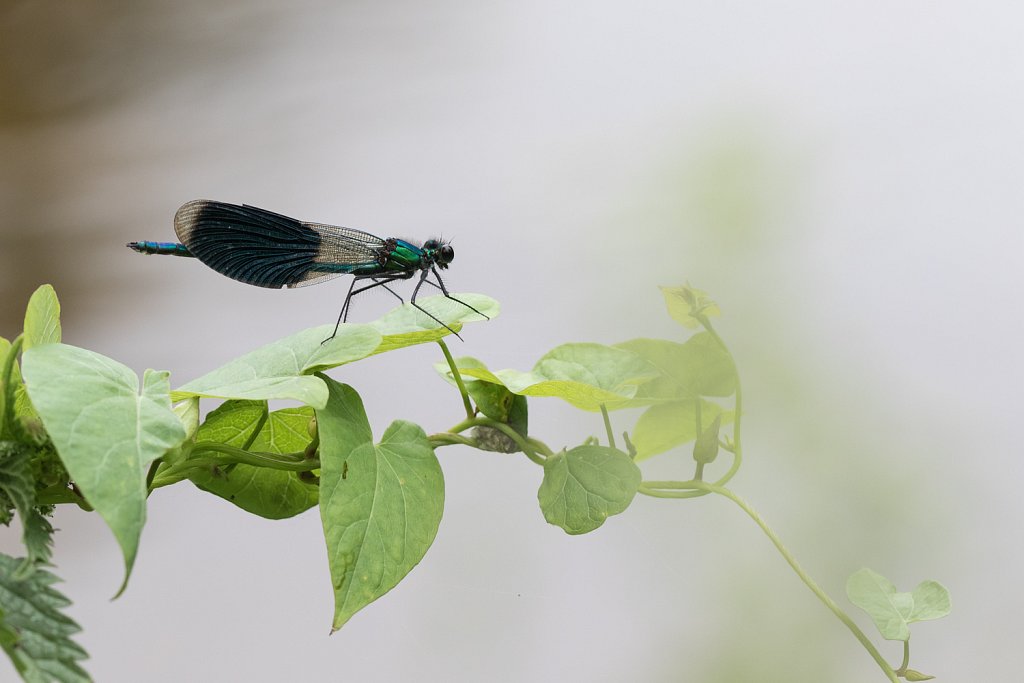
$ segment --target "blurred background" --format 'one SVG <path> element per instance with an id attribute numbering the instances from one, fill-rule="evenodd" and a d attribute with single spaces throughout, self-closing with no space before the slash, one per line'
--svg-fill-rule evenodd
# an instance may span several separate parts
<path id="1" fill-rule="evenodd" d="M 188 260 L 137 256 L 123 247 L 131 239 L 172 240 L 174 210 L 194 197 L 253 204 L 300 218 L 355 227 L 382 235 L 453 238 L 457 256 L 447 280 L 453 290 L 489 293 L 504 305 L 500 318 L 468 327 L 454 352 L 524 370 L 557 343 L 679 336 L 656 286 L 689 282 L 708 291 L 724 311 L 718 326 L 737 358 L 746 394 L 745 464 L 734 483 L 827 591 L 845 606 L 845 577 L 867 565 L 907 590 L 932 577 L 952 591 L 953 615 L 914 627 L 911 665 L 948 681 L 983 680 L 1021 668 L 1022 470 L 1018 433 L 1024 195 L 1024 51 L 1019 35 L 1023 12 L 1016 3 L 639 2 L 205 2 L 4 0 L 0 19 L 0 335 L 16 336 L 29 293 L 49 281 L 62 299 L 64 339 L 135 367 L 168 369 L 176 386 L 268 341 L 336 318 L 347 280 L 289 292 L 247 287 Z M 570 537 L 544 522 L 535 502 L 541 472 L 524 458 L 445 447 L 446 515 L 433 548 L 405 581 L 330 638 L 331 590 L 317 512 L 278 523 L 255 518 L 184 483 L 155 493 L 131 584 L 121 599 L 110 601 L 122 579 L 121 552 L 97 516 L 61 508 L 55 562 L 97 681 L 271 681 L 313 679 L 491 681 L 871 681 L 883 676 L 845 628 L 803 587 L 752 522 L 726 500 L 661 501 L 643 498 L 590 536 Z M 460 398 L 433 374 L 439 351 L 426 345 L 333 371 L 361 392 L 377 436 L 395 417 L 414 420 L 433 433 L 459 421 Z M 602 431 L 599 418 L 535 399 L 530 429 L 556 449 Z M 687 478 L 692 470 L 688 448 L 644 464 L 647 478 Z M 370 321 L 393 307 L 388 294 L 358 298 L 351 318 Z M 0 551 L 19 553 L 18 529 L 0 534 Z M 881 652 L 898 665 L 900 644 L 881 642 Z M 613 414 L 618 430 L 630 428 L 633 415 Z"/>

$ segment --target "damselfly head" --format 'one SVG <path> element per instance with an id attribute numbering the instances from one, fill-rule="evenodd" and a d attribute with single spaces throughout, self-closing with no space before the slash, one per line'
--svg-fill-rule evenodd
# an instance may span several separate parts
<path id="1" fill-rule="evenodd" d="M 444 270 L 454 258 L 454 249 L 448 243 L 438 239 L 428 239 L 423 246 L 424 251 L 432 254 L 435 264 Z"/>

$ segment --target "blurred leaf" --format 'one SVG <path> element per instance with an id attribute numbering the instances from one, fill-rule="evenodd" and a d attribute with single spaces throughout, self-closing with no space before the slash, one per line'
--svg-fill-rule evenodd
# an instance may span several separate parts
<path id="1" fill-rule="evenodd" d="M 138 378 L 132 370 L 100 354 L 64 344 L 48 344 L 27 350 L 23 357 L 23 372 L 30 395 L 67 470 L 87 501 L 108 523 L 123 551 L 126 570 L 124 589 L 131 571 L 145 519 L 147 491 L 145 481 L 148 465 L 185 440 L 185 430 L 170 406 L 168 373 L 146 370 L 140 396 Z"/>
<path id="2" fill-rule="evenodd" d="M 717 456 L 719 448 L 719 433 L 722 415 L 720 414 L 716 415 L 712 422 L 697 438 L 694 446 L 693 455 L 695 461 L 699 463 L 709 464 L 715 460 Z"/>
<path id="3" fill-rule="evenodd" d="M 30 298 L 25 316 L 24 329 L 24 349 L 28 349 L 45 344 L 61 342 L 60 306 L 55 291 L 52 286 L 47 284 L 39 287 Z"/>
<path id="4" fill-rule="evenodd" d="M 910 621 L 915 622 L 943 618 L 951 612 L 951 603 L 948 590 L 939 582 L 932 580 L 928 580 L 919 584 L 911 593 L 914 603 L 913 611 L 910 616 Z"/>
<path id="5" fill-rule="evenodd" d="M 906 681 L 917 682 L 935 679 L 935 676 L 927 675 L 912 669 L 907 669 L 903 671 L 902 676 Z"/>
<path id="6" fill-rule="evenodd" d="M 357 612 L 392 589 L 422 558 L 434 540 L 443 511 L 444 485 L 442 472 L 425 433 L 416 425 L 402 421 L 392 423 L 377 446 L 372 443 L 372 436 L 359 395 L 350 387 L 327 379 L 331 396 L 325 409 L 316 412 L 321 438 L 321 512 L 335 597 L 335 612 L 332 628 L 338 630 Z"/>
<path id="7" fill-rule="evenodd" d="M 708 332 L 701 332 L 694 335 L 684 343 L 655 339 L 636 339 L 618 344 L 615 347 L 629 351 L 644 359 L 660 372 L 661 376 L 643 386 L 633 404 L 638 403 L 640 399 L 672 400 L 698 396 L 727 397 L 735 392 L 737 373 L 731 357 Z"/>
<path id="8" fill-rule="evenodd" d="M 303 478 L 299 473 L 237 463 L 229 468 L 217 467 L 190 473 L 189 479 L 200 489 L 221 497 L 242 509 L 268 519 L 283 519 L 297 515 L 316 505 L 318 501 L 318 487 L 311 481 Z M 259 428 L 248 450 L 278 454 L 302 452 L 311 440 L 306 428 L 313 415 L 313 410 L 307 406 L 290 408 L 268 413 L 265 401 L 227 401 L 208 415 L 197 436 L 196 450 L 201 450 L 203 442 L 216 442 L 242 448 Z"/>
<path id="9" fill-rule="evenodd" d="M 66 597 L 52 587 L 59 579 L 50 572 L 39 569 L 23 580 L 15 580 L 14 575 L 21 560 L 0 554 L 0 644 L 25 682 L 32 683 L 47 683 L 54 680 L 63 683 L 86 683 L 92 679 L 77 663 L 88 656 L 84 650 L 70 639 L 82 629 L 61 611 L 71 604 Z"/>
<path id="10" fill-rule="evenodd" d="M 558 397 L 581 409 L 598 412 L 602 403 L 611 409 L 625 406 L 636 393 L 638 385 L 654 377 L 656 373 L 644 360 L 627 351 L 604 345 L 589 343 L 577 343 L 558 346 L 541 358 L 530 373 L 513 370 L 504 370 L 492 373 L 472 358 L 469 367 L 458 366 L 464 376 L 504 385 L 513 393 L 526 396 L 539 396 Z"/>
<path id="11" fill-rule="evenodd" d="M 948 591 L 936 581 L 923 581 L 911 593 L 897 592 L 896 588 L 888 579 L 869 569 L 863 568 L 850 576 L 846 586 L 847 594 L 851 602 L 862 609 L 871 617 L 884 639 L 907 641 L 910 636 L 909 623 L 944 617 L 951 611 Z"/>
<path id="12" fill-rule="evenodd" d="M 623 512 L 630 504 L 642 479 L 640 470 L 628 455 L 612 448 L 591 445 L 580 446 L 547 458 L 544 467 L 544 477 L 538 493 L 539 503 L 546 520 L 572 535 L 587 533 L 601 526 L 608 517 Z"/>
<path id="13" fill-rule="evenodd" d="M 696 316 L 716 317 L 720 315 L 720 308 L 710 299 L 705 291 L 686 285 L 675 287 L 660 287 L 670 316 L 675 320 L 687 328 L 694 329 L 701 325 Z"/>
<path id="14" fill-rule="evenodd" d="M 631 435 L 632 442 L 637 451 L 636 460 L 640 461 L 697 439 L 696 414 L 696 398 L 668 403 L 663 403 L 652 406 L 642 413 L 635 426 Z M 732 411 L 726 411 L 716 403 L 701 399 L 701 412 L 703 421 L 720 419 L 721 423 L 732 423 L 734 416 Z"/>

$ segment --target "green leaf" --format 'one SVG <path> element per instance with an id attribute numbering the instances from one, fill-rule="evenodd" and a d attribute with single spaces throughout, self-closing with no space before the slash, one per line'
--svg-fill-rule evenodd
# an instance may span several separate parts
<path id="1" fill-rule="evenodd" d="M 191 397 L 174 405 L 172 409 L 181 422 L 185 430 L 186 436 L 182 443 L 167 452 L 161 462 L 157 474 L 165 473 L 168 468 L 181 462 L 187 458 L 191 452 L 200 422 L 199 397 Z M 185 474 L 180 474 L 174 481 L 180 481 L 186 478 Z"/>
<path id="2" fill-rule="evenodd" d="M 170 408 L 168 373 L 146 370 L 140 395 L 138 377 L 132 370 L 100 354 L 64 344 L 48 344 L 30 349 L 23 356 L 23 372 L 30 396 L 68 472 L 87 501 L 105 520 L 122 548 L 126 570 L 124 589 L 131 571 L 145 519 L 147 490 L 145 481 L 148 465 L 182 443 L 186 435 L 181 422 Z"/>
<path id="3" fill-rule="evenodd" d="M 70 638 L 82 629 L 63 613 L 63 609 L 70 605 L 70 601 L 52 586 L 60 580 L 50 572 L 39 569 L 23 580 L 14 579 L 14 575 L 21 561 L 0 553 L 0 644 L 23 679 L 29 683 L 47 683 L 54 680 L 63 683 L 86 683 L 92 679 L 77 663 L 87 658 L 87 653 Z"/>
<path id="4" fill-rule="evenodd" d="M 397 420 L 388 428 L 379 444 L 374 445 L 361 400 L 353 388 L 328 380 L 330 396 L 326 409 L 316 411 L 321 439 L 321 490 L 320 507 L 335 598 L 335 612 L 331 629 L 338 630 L 358 611 L 389 591 L 418 564 L 434 540 L 443 511 L 444 485 L 441 469 L 423 429 L 414 424 Z"/>
<path id="5" fill-rule="evenodd" d="M 330 342 L 322 343 L 334 332 L 334 324 L 311 328 L 264 346 L 182 386 L 171 395 L 175 401 L 191 396 L 257 400 L 290 399 L 321 409 L 327 399 L 327 388 L 314 373 L 359 360 L 376 354 L 442 338 L 451 333 L 408 304 L 398 308 L 371 324 L 343 324 Z M 464 306 L 444 297 L 428 297 L 417 302 L 457 330 L 461 328 L 461 320 L 482 319 Z M 494 318 L 498 313 L 498 303 L 484 295 L 460 294 L 456 296 Z"/>
<path id="6" fill-rule="evenodd" d="M 911 669 L 904 669 L 901 676 L 908 681 L 917 682 L 935 679 L 935 676 L 924 674 L 918 671 Z"/>
<path id="7" fill-rule="evenodd" d="M 625 407 L 636 394 L 638 386 L 656 376 L 656 372 L 642 359 L 627 351 L 595 343 L 578 343 L 558 346 L 541 358 L 530 373 L 513 370 L 503 370 L 493 373 L 475 361 L 465 368 L 459 365 L 460 373 L 466 376 L 503 385 L 513 393 L 526 396 L 539 396 L 558 397 L 581 409 L 597 412 L 604 403 L 608 409 Z"/>
<path id="8" fill-rule="evenodd" d="M 410 304 L 406 303 L 370 324 L 383 335 L 383 341 L 375 353 L 382 353 L 414 345 L 435 341 L 451 334 L 449 330 L 440 326 L 428 316 Z M 461 304 L 441 295 L 418 299 L 417 303 L 457 332 L 461 330 L 464 323 L 487 320 Z M 465 293 L 457 293 L 452 296 L 471 305 L 492 319 L 499 315 L 500 309 L 498 302 L 490 297 L 481 294 Z"/>
<path id="9" fill-rule="evenodd" d="M 479 411 L 489 418 L 507 424 L 524 437 L 528 436 L 528 410 L 527 397 L 512 393 L 502 384 L 464 375 L 463 381 L 467 391 Z M 479 448 L 488 451 L 506 453 L 514 453 L 521 450 L 515 441 L 506 434 L 497 429 L 487 426 L 479 426 L 473 429 L 473 434 Z M 490 375 L 483 363 L 477 359 L 468 356 L 456 359 L 455 363 L 462 375 L 462 368 L 474 368 L 486 375 Z M 448 363 L 436 363 L 434 368 L 450 385 L 457 386 Z"/>
<path id="10" fill-rule="evenodd" d="M 45 564 L 50 560 L 52 553 L 52 539 L 53 529 L 46 517 L 35 506 L 36 481 L 34 477 L 32 461 L 34 453 L 30 447 L 20 443 L 6 441 L 0 443 L 0 504 L 3 508 L 0 512 L 6 513 L 10 505 L 15 508 L 22 523 L 23 533 L 23 542 L 26 548 L 27 555 L 15 578 L 25 578 L 40 564 Z"/>
<path id="11" fill-rule="evenodd" d="M 732 358 L 708 332 L 699 332 L 682 344 L 661 339 L 636 339 L 618 344 L 616 348 L 627 350 L 642 358 L 659 370 L 660 377 L 644 385 L 637 398 L 650 402 L 660 400 L 676 400 L 689 397 L 704 396 L 727 397 L 735 392 L 737 374 Z"/>
<path id="12" fill-rule="evenodd" d="M 327 389 L 321 380 L 311 375 L 315 371 L 365 358 L 374 353 L 381 343 L 381 335 L 371 325 L 351 325 L 341 326 L 337 335 L 327 344 L 322 343 L 332 332 L 334 325 L 326 325 L 307 329 L 267 345 L 242 356 L 201 377 L 186 383 L 171 395 L 175 401 L 191 396 L 198 396 L 256 400 L 291 399 L 316 407 L 323 407 L 327 399 Z"/>
<path id="13" fill-rule="evenodd" d="M 318 500 L 318 489 L 313 481 L 303 478 L 300 473 L 236 463 L 228 468 L 219 467 L 190 472 L 189 478 L 199 488 L 220 497 L 249 512 L 268 519 L 283 519 L 297 515 L 316 505 Z M 251 441 L 248 450 L 279 454 L 301 452 L 311 441 L 307 428 L 314 413 L 310 407 L 295 407 L 267 413 L 267 404 L 261 401 L 228 401 L 208 415 L 199 431 L 194 451 L 201 451 L 203 442 L 216 442 L 242 448 Z"/>
<path id="14" fill-rule="evenodd" d="M 951 611 L 948 591 L 936 581 L 924 581 L 911 593 L 897 592 L 896 588 L 888 579 L 869 569 L 864 568 L 849 576 L 846 587 L 848 598 L 870 616 L 884 639 L 907 641 L 910 636 L 909 623 L 944 617 Z"/>
<path id="15" fill-rule="evenodd" d="M 507 420 L 512 401 L 513 394 L 494 377 L 494 381 L 483 380 L 464 374 L 462 370 L 471 368 L 490 374 L 482 361 L 472 357 L 465 356 L 455 359 L 455 365 L 460 371 L 464 385 L 479 410 L 488 417 L 503 422 Z M 457 386 L 452 371 L 447 362 L 434 363 L 434 370 L 447 382 L 453 387 Z"/>
<path id="16" fill-rule="evenodd" d="M 672 318 L 684 326 L 692 329 L 701 326 L 697 316 L 716 317 L 720 315 L 720 309 L 708 296 L 706 292 L 686 285 L 677 287 L 661 287 L 669 314 Z"/>
<path id="17" fill-rule="evenodd" d="M 15 578 L 24 578 L 39 566 L 48 564 L 52 556 L 53 537 L 54 529 L 39 507 L 30 508 L 25 514 L 20 513 L 23 527 L 23 542 L 26 548 L 27 554 L 20 573 Z M 48 511 L 53 508 L 44 508 Z"/>
<path id="18" fill-rule="evenodd" d="M 697 438 L 694 446 L 693 455 L 695 461 L 699 463 L 709 464 L 715 460 L 717 456 L 719 448 L 719 434 L 722 416 L 723 415 L 717 414 L 712 422 Z"/>
<path id="19" fill-rule="evenodd" d="M 244 449 L 267 421 L 269 413 L 267 401 L 229 400 L 208 414 L 205 420 L 199 427 L 196 434 L 197 443 L 208 442 L 222 443 Z"/>
<path id="20" fill-rule="evenodd" d="M 187 439 L 195 439 L 200 425 L 200 414 L 199 405 L 200 401 L 198 397 L 192 397 L 176 404 L 173 408 L 174 413 L 182 423 L 185 430 Z"/>
<path id="21" fill-rule="evenodd" d="M 932 580 L 926 580 L 918 585 L 911 593 L 914 604 L 913 610 L 910 616 L 910 621 L 915 622 L 942 618 L 948 615 L 951 609 L 951 603 L 948 590 L 939 582 Z"/>
<path id="22" fill-rule="evenodd" d="M 60 306 L 55 291 L 52 286 L 47 284 L 39 287 L 31 296 L 27 308 L 24 325 L 24 346 L 25 350 L 41 345 L 61 342 Z"/>
<path id="23" fill-rule="evenodd" d="M 15 508 L 22 517 L 35 504 L 35 483 L 32 475 L 31 460 L 31 451 L 26 445 L 11 441 L 1 441 L 0 446 L 0 501 L 5 511 L 11 507 Z M 5 519 L 4 524 L 9 523 L 9 519 Z"/>
<path id="24" fill-rule="evenodd" d="M 631 435 L 632 442 L 637 451 L 636 459 L 640 461 L 671 449 L 697 438 L 696 415 L 696 398 L 654 405 L 641 414 Z M 701 399 L 701 407 L 702 421 L 721 419 L 720 423 L 731 423 L 734 417 L 732 411 L 726 411 L 718 404 Z"/>
<path id="25" fill-rule="evenodd" d="M 607 447 L 590 445 L 580 446 L 547 458 L 544 467 L 544 477 L 538 492 L 540 506 L 547 521 L 573 535 L 586 533 L 600 527 L 609 516 L 621 513 L 629 506 L 642 479 L 640 470 L 626 453 Z"/>

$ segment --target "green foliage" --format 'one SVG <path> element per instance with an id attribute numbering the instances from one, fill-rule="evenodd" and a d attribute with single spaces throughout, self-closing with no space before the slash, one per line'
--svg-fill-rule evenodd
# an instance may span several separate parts
<path id="1" fill-rule="evenodd" d="M 26 386 L 63 463 L 85 499 L 106 521 L 122 549 L 125 565 L 124 589 L 130 575 L 146 515 L 146 473 L 148 466 L 185 439 L 185 429 L 170 407 L 169 373 L 146 370 L 140 392 L 138 376 L 127 367 L 94 352 L 62 344 L 48 344 L 27 349 L 23 358 Z"/>
<path id="2" fill-rule="evenodd" d="M 43 512 L 49 514 L 50 508 L 39 508 L 35 506 L 35 478 L 33 470 L 33 449 L 22 443 L 7 441 L 0 443 L 0 506 L 1 522 L 6 525 L 12 521 L 11 511 L 17 510 L 23 529 L 23 540 L 27 553 L 15 578 L 24 578 L 38 565 L 48 563 L 52 553 L 52 527 Z"/>
<path id="3" fill-rule="evenodd" d="M 636 339 L 619 344 L 615 347 L 628 351 L 642 358 L 657 369 L 659 374 L 655 380 L 644 384 L 637 398 L 637 404 L 679 400 L 698 397 L 729 397 L 736 391 L 736 370 L 731 357 L 708 332 L 699 332 L 682 344 L 673 341 L 653 339 Z"/>
<path id="4" fill-rule="evenodd" d="M 315 408 L 323 408 L 327 399 L 327 387 L 314 373 L 347 364 L 376 354 L 437 340 L 451 333 L 445 328 L 422 329 L 423 314 L 406 304 L 373 323 L 363 325 L 347 324 L 341 327 L 332 340 L 322 343 L 334 330 L 333 324 L 308 329 L 267 345 L 230 362 L 218 369 L 185 384 L 171 395 L 175 401 L 191 396 L 257 400 L 287 399 L 295 400 Z M 475 313 L 442 297 L 431 297 L 420 302 L 455 330 L 459 330 L 464 319 L 478 317 Z M 467 301 L 493 318 L 499 313 L 495 300 L 480 295 L 466 295 Z"/>
<path id="5" fill-rule="evenodd" d="M 332 583 L 335 631 L 397 584 L 422 560 L 437 534 L 444 507 L 444 478 L 435 450 L 458 444 L 484 451 L 519 453 L 544 469 L 537 497 L 544 519 L 572 535 L 591 532 L 627 509 L 637 494 L 678 501 L 713 494 L 733 501 L 757 523 L 809 589 L 851 628 L 890 681 L 928 678 L 904 664 L 893 670 L 847 616 L 798 565 L 772 530 L 745 501 L 726 487 L 741 465 L 742 394 L 734 360 L 709 320 L 720 312 L 706 293 L 688 286 L 662 289 L 669 315 L 689 329 L 701 329 L 684 340 L 634 339 L 616 344 L 566 343 L 543 354 L 530 370 L 492 370 L 475 357 L 452 358 L 443 338 L 481 316 L 442 296 L 419 302 L 452 329 L 447 329 L 407 304 L 371 323 L 342 325 L 332 340 L 333 324 L 304 330 L 245 354 L 172 391 L 168 373 L 146 370 L 141 383 L 133 370 L 99 354 L 60 343 L 59 303 L 51 287 L 43 286 L 30 299 L 24 333 L 11 342 L 0 338 L 0 522 L 9 523 L 16 511 L 23 524 L 27 559 L 0 558 L 0 643 L 25 681 L 87 681 L 76 663 L 86 655 L 67 638 L 78 629 L 58 612 L 67 602 L 49 587 L 56 578 L 39 567 L 48 562 L 53 531 L 46 518 L 53 505 L 73 503 L 101 514 L 123 549 L 127 584 L 146 517 L 146 500 L 153 491 L 185 480 L 245 511 L 271 520 L 291 517 L 319 505 Z M 435 367 L 461 397 L 466 414 L 450 428 L 430 435 L 413 422 L 393 421 L 376 444 L 357 390 L 326 377 L 322 372 L 375 355 L 436 341 L 446 362 Z M 911 593 L 899 593 L 883 577 L 863 569 L 848 582 L 849 599 L 869 612 L 885 638 L 908 640 L 910 622 L 943 617 L 949 610 L 948 594 L 937 582 L 925 582 Z M 602 413 L 594 424 L 609 442 L 604 446 L 591 436 L 557 453 L 529 432 L 528 401 L 556 397 L 581 410 Z M 637 463 L 692 442 L 693 475 L 683 481 L 644 481 Z M 498 303 L 483 295 L 457 294 L 492 319 L 499 315 Z M 619 449 L 610 410 L 618 421 L 633 417 L 632 429 L 621 432 L 625 451 Z M 202 419 L 202 399 L 227 399 Z M 299 404 L 270 412 L 269 400 L 289 400 Z M 705 480 L 705 468 L 719 477 Z"/>
<path id="6" fill-rule="evenodd" d="M 434 540 L 442 516 L 444 497 L 444 481 L 440 466 L 425 433 L 419 426 L 405 421 L 393 421 L 378 444 L 374 444 L 361 399 L 351 387 L 328 380 L 330 397 L 326 406 L 316 413 L 321 434 L 321 513 L 335 598 L 335 610 L 332 629 L 338 630 L 358 611 L 390 590 L 418 564 Z"/>
<path id="7" fill-rule="evenodd" d="M 603 404 L 610 409 L 628 406 L 639 386 L 658 377 L 657 370 L 638 356 L 628 351 L 594 343 L 563 344 L 544 355 L 529 373 L 510 369 L 491 372 L 479 361 L 473 359 L 464 367 L 460 365 L 458 369 L 463 375 L 506 387 L 513 394 L 535 397 L 558 397 L 583 410 L 598 411 Z"/>
<path id="8" fill-rule="evenodd" d="M 697 438 L 694 446 L 693 453 L 694 460 L 699 463 L 708 464 L 715 460 L 719 451 L 719 435 L 722 419 L 722 415 L 718 413 L 715 417 L 711 425 L 700 434 Z"/>
<path id="9" fill-rule="evenodd" d="M 53 288 L 47 285 L 39 288 L 31 296 L 25 315 L 24 332 L 12 343 L 0 337 L 0 521 L 7 526 L 13 519 L 12 512 L 16 510 L 22 525 L 22 538 L 27 554 L 12 575 L 11 580 L 26 580 L 39 566 L 47 564 L 51 558 L 53 529 L 47 518 L 52 512 L 52 506 L 37 502 L 39 492 L 53 488 L 60 489 L 67 486 L 68 476 L 25 390 L 18 355 L 23 349 L 40 347 L 60 341 L 59 305 Z"/>
<path id="10" fill-rule="evenodd" d="M 600 527 L 608 517 L 625 511 L 633 499 L 641 482 L 641 472 L 628 455 L 613 448 L 591 445 L 583 445 L 549 457 L 544 464 L 544 477 L 538 493 L 538 499 L 545 518 L 550 523 L 558 526 L 571 535 L 587 533 Z"/>
<path id="11" fill-rule="evenodd" d="M 38 569 L 25 579 L 16 578 L 22 561 L 0 553 L 0 644 L 26 683 L 47 683 L 54 680 L 63 683 L 82 683 L 92 680 L 77 663 L 87 658 L 85 651 L 72 641 L 71 637 L 82 629 L 61 611 L 71 603 L 52 586 L 60 579 L 47 571 Z"/>
<path id="12" fill-rule="evenodd" d="M 660 287 L 669 315 L 686 328 L 693 329 L 703 326 L 709 317 L 716 317 L 720 315 L 720 309 L 708 296 L 706 292 L 686 285 L 677 287 Z"/>
<path id="13" fill-rule="evenodd" d="M 24 324 L 24 348 L 29 349 L 34 347 L 61 341 L 60 306 L 54 288 L 49 285 L 43 285 L 36 290 L 30 298 L 27 309 Z"/>
<path id="14" fill-rule="evenodd" d="M 636 459 L 643 460 L 694 440 L 698 437 L 697 411 L 697 400 L 691 399 L 666 403 L 652 406 L 642 413 L 635 426 L 632 436 L 632 441 L 637 452 Z M 733 415 L 717 404 L 706 400 L 700 400 L 700 413 L 704 420 L 720 420 L 727 423 L 732 421 Z"/>
<path id="15" fill-rule="evenodd" d="M 192 470 L 189 477 L 196 486 L 227 500 L 244 510 L 268 519 L 282 519 L 296 515 L 316 505 L 318 500 L 318 491 L 314 477 L 304 477 L 302 473 L 238 463 L 231 465 L 212 464 L 206 468 Z M 300 452 L 309 444 L 308 424 L 313 417 L 313 409 L 308 407 L 291 408 L 268 413 L 267 402 L 232 400 L 225 403 L 207 416 L 197 435 L 194 453 L 202 451 L 204 443 L 218 443 L 277 454 Z"/>
<path id="16" fill-rule="evenodd" d="M 889 580 L 868 568 L 863 568 L 850 576 L 846 585 L 847 595 L 851 602 L 862 609 L 871 617 L 884 639 L 909 641 L 911 623 L 945 617 L 950 611 L 950 598 L 947 589 L 935 580 L 922 581 L 912 592 L 899 592 Z"/>
<path id="17" fill-rule="evenodd" d="M 469 396 L 475 404 L 478 412 L 498 422 L 509 425 L 516 433 L 523 437 L 528 436 L 528 411 L 527 396 L 514 394 L 504 385 L 488 381 L 475 379 L 463 373 L 462 379 Z M 507 453 L 514 453 L 522 450 L 514 440 L 497 429 L 484 425 L 474 428 L 474 436 L 478 447 L 482 450 Z M 475 368 L 486 372 L 486 366 L 477 359 L 470 357 L 462 357 L 455 361 L 458 368 Z M 434 366 L 440 375 L 453 386 L 457 386 L 452 369 L 445 363 L 439 363 Z"/>

